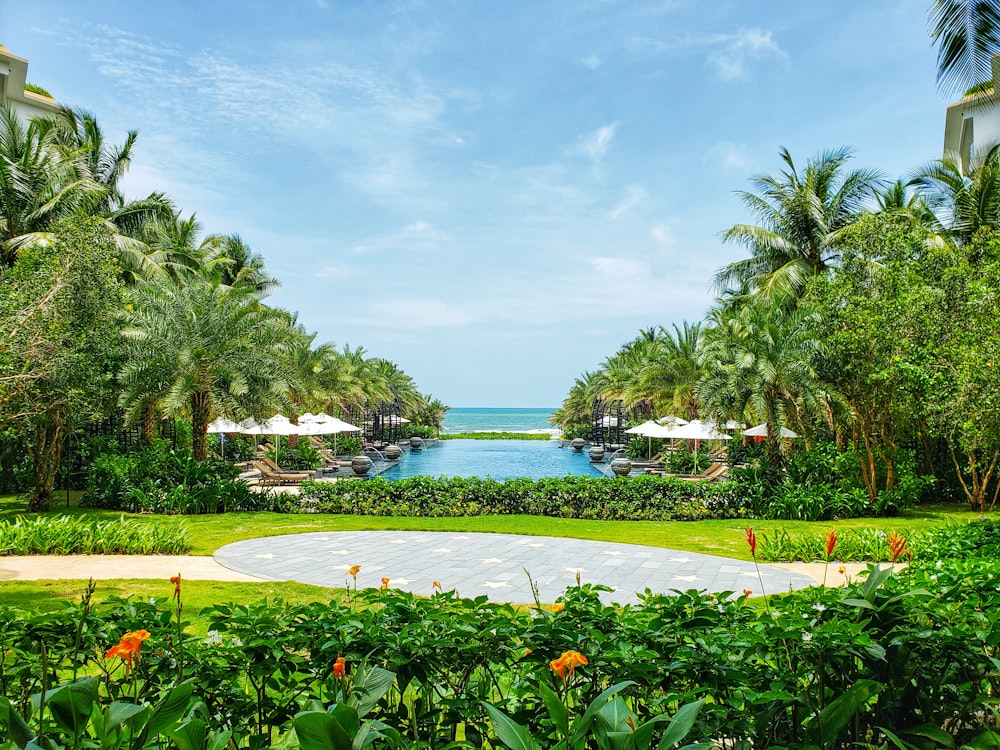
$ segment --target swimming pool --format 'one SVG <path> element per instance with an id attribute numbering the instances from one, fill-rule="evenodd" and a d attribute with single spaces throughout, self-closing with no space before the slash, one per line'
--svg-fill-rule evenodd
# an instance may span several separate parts
<path id="1" fill-rule="evenodd" d="M 398 464 L 379 475 L 391 480 L 422 476 L 491 477 L 495 479 L 559 477 L 570 475 L 603 476 L 602 472 L 592 465 L 586 452 L 575 452 L 568 447 L 560 448 L 560 442 L 553 440 L 481 440 L 457 439 L 440 441 L 419 451 L 405 451 Z"/>

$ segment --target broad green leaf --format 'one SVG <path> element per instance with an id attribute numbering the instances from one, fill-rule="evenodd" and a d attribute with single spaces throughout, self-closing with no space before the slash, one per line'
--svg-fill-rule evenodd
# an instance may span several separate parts
<path id="1" fill-rule="evenodd" d="M 657 746 L 657 750 L 664 750 L 683 740 L 690 731 L 701 709 L 705 703 L 705 698 L 685 705 L 678 709 Z"/>
<path id="2" fill-rule="evenodd" d="M 558 731 L 561 737 L 567 736 L 569 731 L 569 713 L 567 708 L 557 694 L 543 682 L 539 682 L 539 691 L 550 716 Z"/>
<path id="3" fill-rule="evenodd" d="M 619 695 L 599 709 L 596 719 L 597 733 L 616 732 L 631 732 L 635 722 L 635 718 Z M 628 718 L 632 718 L 632 727 L 628 722 Z"/>
<path id="4" fill-rule="evenodd" d="M 150 735 L 154 736 L 177 723 L 188 709 L 194 686 L 192 681 L 185 681 L 171 689 L 154 707 L 147 725 L 147 730 Z"/>
<path id="5" fill-rule="evenodd" d="M 967 747 L 970 750 L 993 750 L 1000 746 L 1000 734 L 992 731 L 986 731 L 971 740 L 962 746 L 962 750 L 966 750 Z"/>
<path id="6" fill-rule="evenodd" d="M 341 703 L 333 706 L 329 709 L 328 713 L 334 717 L 350 738 L 354 738 L 358 733 L 360 726 L 360 720 L 357 710 L 352 706 Z"/>
<path id="7" fill-rule="evenodd" d="M 359 717 L 364 717 L 385 695 L 391 688 L 396 678 L 395 673 L 378 667 L 371 667 L 355 678 L 354 683 L 355 690 L 350 701 L 355 706 Z"/>
<path id="8" fill-rule="evenodd" d="M 954 747 L 954 739 L 952 735 L 941 729 L 937 724 L 927 723 L 902 731 L 906 735 L 913 735 L 930 739 L 942 747 L 950 748 Z"/>
<path id="9" fill-rule="evenodd" d="M 5 728 L 7 736 L 14 741 L 14 743 L 20 747 L 25 747 L 31 738 L 31 733 L 28 725 L 12 705 L 7 698 L 0 696 L 0 728 Z"/>
<path id="10" fill-rule="evenodd" d="M 308 711 L 297 714 L 292 722 L 302 750 L 351 750 L 352 744 L 350 737 L 334 716 L 325 712 Z"/>
<path id="11" fill-rule="evenodd" d="M 206 750 L 224 750 L 229 743 L 232 733 L 229 729 L 224 731 L 211 732 L 206 745 Z"/>
<path id="12" fill-rule="evenodd" d="M 114 702 L 105 710 L 106 724 L 117 728 L 140 714 L 149 710 L 147 706 L 132 703 Z"/>
<path id="13" fill-rule="evenodd" d="M 88 677 L 65 683 L 46 692 L 46 703 L 53 718 L 61 729 L 76 736 L 83 731 L 89 721 L 94 704 L 98 699 L 98 691 L 99 681 L 97 677 Z"/>
<path id="14" fill-rule="evenodd" d="M 163 732 L 175 742 L 180 750 L 205 750 L 206 741 L 207 735 L 205 722 L 200 719 L 191 718 L 176 728 Z"/>
<path id="15" fill-rule="evenodd" d="M 880 692 L 885 687 L 880 683 L 870 680 L 859 680 L 842 695 L 827 705 L 818 715 L 811 718 L 808 724 L 809 734 L 812 740 L 818 744 L 832 746 L 833 741 L 849 723 L 861 707 L 872 697 Z"/>
<path id="16" fill-rule="evenodd" d="M 516 723 L 502 711 L 488 703 L 483 703 L 490 717 L 492 727 L 498 739 L 512 750 L 540 750 L 539 746 L 530 733 L 528 729 Z"/>
<path id="17" fill-rule="evenodd" d="M 665 714 L 660 714 L 637 727 L 634 733 L 636 750 L 647 750 L 651 741 L 652 735 L 656 725 L 669 720 Z"/>
<path id="18" fill-rule="evenodd" d="M 625 688 L 635 684 L 633 680 L 627 680 L 615 684 L 604 691 L 595 698 L 582 716 L 574 723 L 569 741 L 571 747 L 577 746 L 586 736 L 598 712 L 608 699 Z"/>
<path id="19" fill-rule="evenodd" d="M 598 742 L 602 750 L 635 750 L 634 733 L 630 731 L 622 731 L 608 732 L 598 736 Z"/>

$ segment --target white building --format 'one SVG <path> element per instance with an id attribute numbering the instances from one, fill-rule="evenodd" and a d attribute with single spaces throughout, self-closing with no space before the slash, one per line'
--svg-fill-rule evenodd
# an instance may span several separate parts
<path id="1" fill-rule="evenodd" d="M 55 100 L 47 96 L 25 90 L 28 65 L 28 60 L 12 55 L 6 47 L 0 46 L 0 95 L 11 104 L 14 110 L 22 120 L 26 121 L 34 117 L 50 115 L 58 111 L 59 106 Z"/>

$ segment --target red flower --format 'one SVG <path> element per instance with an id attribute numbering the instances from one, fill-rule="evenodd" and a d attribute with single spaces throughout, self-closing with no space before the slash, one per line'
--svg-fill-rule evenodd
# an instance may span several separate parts
<path id="1" fill-rule="evenodd" d="M 756 547 L 756 537 L 752 527 L 746 527 L 745 534 L 746 540 L 751 550 L 752 555 L 755 557 Z"/>
<path id="2" fill-rule="evenodd" d="M 346 665 L 345 658 L 338 656 L 333 666 L 332 672 L 334 677 L 344 677 L 346 672 L 345 663 Z"/>
<path id="3" fill-rule="evenodd" d="M 837 539 L 836 530 L 832 530 L 827 534 L 826 547 L 826 558 L 828 562 L 831 555 L 836 545 Z"/>
<path id="4" fill-rule="evenodd" d="M 174 594 L 174 599 L 180 599 L 181 593 L 181 576 L 180 571 L 177 575 L 170 578 L 170 582 L 175 585 Z"/>
<path id="5" fill-rule="evenodd" d="M 888 535 L 888 544 L 892 563 L 896 563 L 897 559 L 905 553 L 908 557 L 911 553 L 907 547 L 906 538 L 894 531 Z"/>

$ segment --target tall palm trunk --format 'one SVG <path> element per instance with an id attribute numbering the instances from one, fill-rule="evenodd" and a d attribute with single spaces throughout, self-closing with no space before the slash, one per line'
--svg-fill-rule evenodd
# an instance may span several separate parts
<path id="1" fill-rule="evenodd" d="M 208 391 L 198 391 L 191 395 L 192 429 L 192 454 L 194 459 L 199 461 L 207 459 L 207 431 L 211 415 L 212 400 L 211 395 Z"/>

